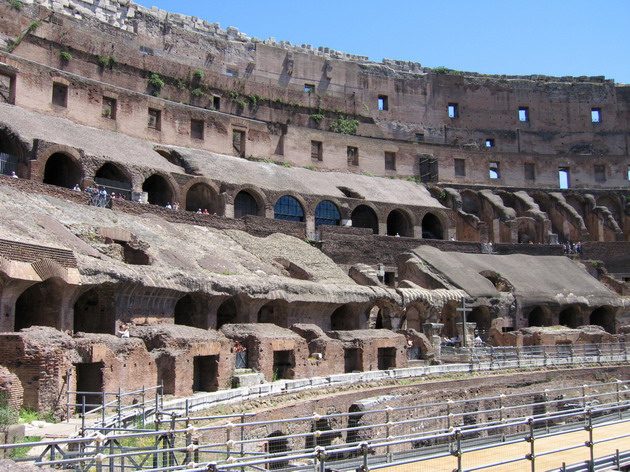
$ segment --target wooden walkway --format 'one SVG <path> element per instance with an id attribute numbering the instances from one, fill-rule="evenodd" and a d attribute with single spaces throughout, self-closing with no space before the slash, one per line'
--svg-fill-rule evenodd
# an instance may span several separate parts
<path id="1" fill-rule="evenodd" d="M 569 465 L 590 460 L 590 452 L 584 443 L 590 439 L 587 430 L 582 430 L 548 437 L 543 437 L 535 440 L 535 472 L 546 471 L 562 467 L 563 462 Z M 462 457 L 462 471 L 473 469 L 495 472 L 528 472 L 532 470 L 532 463 L 524 458 L 530 453 L 530 444 L 523 441 L 516 444 L 500 445 L 477 451 L 464 453 Z M 595 458 L 602 457 L 615 454 L 616 450 L 623 451 L 630 450 L 630 436 L 602 443 L 603 440 L 630 434 L 630 421 L 605 426 L 595 427 L 593 431 Z M 451 472 L 457 468 L 457 458 L 453 456 L 387 467 L 383 468 L 389 472 Z M 572 446 L 580 446 L 573 449 L 546 455 L 542 454 L 550 451 L 568 448 Z M 488 464 L 515 460 L 518 462 L 494 466 Z"/>

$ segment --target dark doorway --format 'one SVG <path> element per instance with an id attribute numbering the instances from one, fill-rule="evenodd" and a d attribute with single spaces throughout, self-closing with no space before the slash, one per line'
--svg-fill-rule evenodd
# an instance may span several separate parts
<path id="1" fill-rule="evenodd" d="M 545 311 L 541 306 L 537 306 L 529 313 L 528 318 L 528 326 L 530 327 L 534 326 L 541 327 L 549 325 Z"/>
<path id="2" fill-rule="evenodd" d="M 61 153 L 55 153 L 47 159 L 44 172 L 44 183 L 61 187 L 72 188 L 77 184 L 81 184 L 82 178 L 82 171 L 80 166 L 73 158 Z"/>
<path id="3" fill-rule="evenodd" d="M 235 323 L 237 318 L 237 309 L 236 304 L 233 298 L 229 298 L 222 303 L 219 307 L 217 311 L 217 330 L 225 324 Z"/>
<path id="4" fill-rule="evenodd" d="M 174 308 L 174 323 L 178 325 L 182 325 L 194 327 L 201 327 L 197 322 L 197 304 L 191 295 L 186 295 L 179 299 Z"/>
<path id="5" fill-rule="evenodd" d="M 352 316 L 352 311 L 349 306 L 345 305 L 338 308 L 332 313 L 331 318 L 331 330 L 335 331 L 342 330 L 347 330 L 358 329 L 356 321 Z"/>
<path id="6" fill-rule="evenodd" d="M 356 348 L 344 348 L 344 373 L 351 373 L 357 371 L 361 371 L 361 353 L 360 349 Z"/>
<path id="7" fill-rule="evenodd" d="M 62 283 L 56 279 L 49 279 L 44 282 L 38 283 L 30 287 L 23 292 L 16 301 L 15 308 L 15 318 L 14 329 L 16 331 L 33 326 L 47 326 L 60 329 L 62 296 Z"/>
<path id="8" fill-rule="evenodd" d="M 610 307 L 603 306 L 596 309 L 591 313 L 590 318 L 590 325 L 596 325 L 601 326 L 604 330 L 610 333 L 615 333 L 615 320 L 614 309 Z"/>
<path id="9" fill-rule="evenodd" d="M 267 444 L 265 444 L 266 453 L 276 455 L 280 455 L 289 451 L 290 449 L 288 440 L 281 431 L 276 431 L 268 436 L 269 439 Z M 276 470 L 288 467 L 290 462 L 282 460 L 268 463 L 266 467 L 270 470 Z"/>
<path id="10" fill-rule="evenodd" d="M 154 174 L 145 180 L 141 189 L 148 194 L 148 202 L 155 205 L 164 206 L 168 203 L 171 203 L 173 198 L 173 193 L 170 186 L 164 177 Z"/>
<path id="11" fill-rule="evenodd" d="M 581 312 L 579 308 L 575 306 L 571 306 L 566 308 L 559 313 L 559 324 L 571 328 L 576 328 L 583 324 L 582 319 Z"/>
<path id="12" fill-rule="evenodd" d="M 257 216 L 259 212 L 259 208 L 258 204 L 256 200 L 249 192 L 245 191 L 240 191 L 236 196 L 234 202 L 234 217 L 239 218 L 243 217 L 247 215 L 252 215 Z"/>
<path id="13" fill-rule="evenodd" d="M 427 213 L 424 217 L 422 221 L 422 239 L 436 239 L 440 240 L 444 239 L 443 236 L 443 231 L 442 224 L 439 218 L 435 215 L 431 213 Z"/>
<path id="14" fill-rule="evenodd" d="M 215 193 L 211 186 L 205 183 L 199 183 L 194 184 L 190 187 L 186 195 L 186 210 L 189 211 L 207 210 L 210 214 L 216 214 L 217 212 Z"/>
<path id="15" fill-rule="evenodd" d="M 103 362 L 97 363 L 79 363 L 75 364 L 76 376 L 76 404 L 83 405 L 84 402 L 86 411 L 93 409 L 102 404 L 102 395 L 98 393 L 103 391 Z M 82 406 L 77 406 L 77 411 L 83 411 Z"/>
<path id="16" fill-rule="evenodd" d="M 98 333 L 115 334 L 115 324 L 113 307 L 106 305 L 105 297 L 100 293 L 98 289 L 93 288 L 81 295 L 77 300 L 74 306 L 74 332 Z"/>
<path id="17" fill-rule="evenodd" d="M 126 176 L 124 172 L 115 165 L 111 163 L 106 163 L 96 172 L 94 180 L 97 185 L 104 187 L 108 194 L 114 193 L 118 195 L 122 195 L 126 200 L 131 200 L 131 180 Z"/>
<path id="18" fill-rule="evenodd" d="M 284 350 L 280 351 L 273 351 L 273 380 L 290 379 L 294 379 L 294 368 L 293 351 L 289 350 Z"/>
<path id="19" fill-rule="evenodd" d="M 378 219 L 376 214 L 373 209 L 368 206 L 364 205 L 358 205 L 353 211 L 351 215 L 352 226 L 355 227 L 372 229 L 373 234 L 379 234 L 379 230 Z"/>
<path id="20" fill-rule="evenodd" d="M 203 391 L 210 392 L 218 390 L 218 384 L 217 375 L 219 358 L 215 354 L 210 356 L 195 356 L 193 361 L 194 365 L 193 380 L 193 392 Z"/>
<path id="21" fill-rule="evenodd" d="M 396 348 L 378 348 L 377 353 L 378 370 L 386 370 L 396 367 Z"/>
<path id="22" fill-rule="evenodd" d="M 402 212 L 398 210 L 394 210 L 389 213 L 387 220 L 387 235 L 394 236 L 413 237 L 413 228 L 407 216 Z"/>

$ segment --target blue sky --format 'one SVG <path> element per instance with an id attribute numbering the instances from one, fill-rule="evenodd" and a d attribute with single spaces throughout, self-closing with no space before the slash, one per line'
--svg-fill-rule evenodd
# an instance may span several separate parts
<path id="1" fill-rule="evenodd" d="M 630 84 L 630 0 L 399 0 L 395 1 L 307 0 L 226 0 L 219 2 L 208 0 L 133 0 L 144 6 L 151 6 L 220 23 L 223 28 L 234 26 L 249 36 L 265 39 L 271 37 L 297 44 L 323 46 L 349 53 L 368 56 L 371 60 L 380 61 L 384 58 L 415 61 L 429 67 L 445 66 L 453 69 L 492 74 L 537 74 L 557 76 L 603 75 L 620 83 Z"/>

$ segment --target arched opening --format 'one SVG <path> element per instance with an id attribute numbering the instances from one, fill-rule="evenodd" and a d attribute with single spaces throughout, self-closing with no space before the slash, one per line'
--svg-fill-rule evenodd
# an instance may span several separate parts
<path id="1" fill-rule="evenodd" d="M 354 227 L 363 228 L 367 228 L 372 229 L 373 234 L 378 234 L 379 230 L 378 219 L 376 214 L 372 208 L 366 205 L 358 205 L 353 211 L 351 215 L 352 225 Z"/>
<path id="2" fill-rule="evenodd" d="M 317 446 L 326 447 L 331 446 L 334 440 L 341 438 L 341 431 L 333 432 L 333 429 L 330 424 L 331 420 L 327 418 L 320 418 L 322 419 L 315 420 L 311 427 L 311 432 L 316 434 L 306 437 L 306 449 L 311 449 Z M 329 460 L 334 460 L 339 455 L 333 454 L 332 457 L 328 457 Z"/>
<path id="3" fill-rule="evenodd" d="M 24 162 L 24 151 L 23 147 L 16 138 L 11 137 L 4 132 L 0 131 L 0 174 L 8 175 L 12 175 L 13 171 L 20 178 L 28 178 L 28 164 Z"/>
<path id="4" fill-rule="evenodd" d="M 487 338 L 488 332 L 491 326 L 492 319 L 489 308 L 484 306 L 480 306 L 475 308 L 466 316 L 467 322 L 476 323 L 476 331 L 483 341 L 485 342 Z"/>
<path id="5" fill-rule="evenodd" d="M 188 294 L 178 300 L 174 308 L 174 323 L 178 325 L 182 325 L 200 328 L 203 329 L 205 328 L 204 324 L 200 318 L 200 309 L 199 302 L 194 295 Z"/>
<path id="6" fill-rule="evenodd" d="M 615 220 L 619 224 L 621 224 L 621 214 L 622 214 L 620 205 L 618 199 L 614 198 L 609 195 L 605 195 L 597 198 L 596 204 L 599 206 L 604 207 L 608 209 Z"/>
<path id="7" fill-rule="evenodd" d="M 457 322 L 461 323 L 461 319 L 459 320 L 457 319 L 456 310 L 456 305 L 453 301 L 444 305 L 440 314 L 440 322 L 443 323 L 443 334 L 449 338 L 457 336 Z"/>
<path id="8" fill-rule="evenodd" d="M 142 190 L 148 194 L 148 203 L 155 205 L 164 206 L 173 200 L 173 192 L 169 184 L 165 178 L 157 174 L 154 174 L 145 180 L 142 186 Z"/>
<path id="9" fill-rule="evenodd" d="M 392 324 L 392 315 L 396 313 L 392 306 L 389 302 L 381 300 L 375 304 L 367 311 L 368 315 L 368 329 L 393 329 Z M 397 317 L 396 322 L 400 321 Z"/>
<path id="10" fill-rule="evenodd" d="M 582 197 L 579 197 L 575 195 L 569 195 L 565 197 L 565 199 L 566 203 L 572 207 L 580 216 L 584 217 L 585 212 L 584 209 L 585 206 Z"/>
<path id="11" fill-rule="evenodd" d="M 198 211 L 200 208 L 202 211 L 206 210 L 212 214 L 217 213 L 215 190 L 209 185 L 200 181 L 192 186 L 187 190 L 185 207 L 187 211 Z"/>
<path id="12" fill-rule="evenodd" d="M 234 298 L 229 298 L 222 303 L 219 307 L 217 311 L 217 323 L 216 330 L 220 329 L 223 325 L 228 324 L 235 323 L 237 319 L 237 307 Z"/>
<path id="13" fill-rule="evenodd" d="M 442 224 L 439 218 L 435 215 L 431 213 L 427 213 L 423 218 L 422 223 L 422 239 L 436 239 L 440 240 L 444 239 L 443 236 L 443 231 Z"/>
<path id="14" fill-rule="evenodd" d="M 423 331 L 422 326 L 426 321 L 428 316 L 427 312 L 427 308 L 422 304 L 418 303 L 414 303 L 407 306 L 405 313 L 405 324 L 403 327 L 407 329 L 413 329 L 417 331 L 421 332 Z"/>
<path id="15" fill-rule="evenodd" d="M 115 334 L 115 323 L 114 310 L 110 299 L 104 296 L 98 288 L 92 288 L 80 296 L 74 304 L 74 332 Z"/>
<path id="16" fill-rule="evenodd" d="M 523 244 L 534 243 L 536 242 L 536 233 L 535 222 L 531 219 L 527 219 L 520 222 L 518 226 L 518 242 Z"/>
<path id="17" fill-rule="evenodd" d="M 258 216 L 259 212 L 259 206 L 255 198 L 249 192 L 245 191 L 240 191 L 236 196 L 234 202 L 234 218 L 241 218 L 245 216 L 250 215 Z"/>
<path id="18" fill-rule="evenodd" d="M 357 321 L 359 320 L 354 319 L 352 310 L 348 305 L 344 305 L 337 308 L 332 314 L 330 318 L 331 330 L 336 331 L 359 329 Z"/>
<path id="19" fill-rule="evenodd" d="M 106 163 L 98 169 L 95 175 L 94 180 L 97 185 L 104 187 L 108 194 L 114 193 L 118 195 L 123 195 L 127 200 L 131 200 L 131 181 L 119 167 L 111 163 Z"/>
<path id="20" fill-rule="evenodd" d="M 281 431 L 276 431 L 267 436 L 268 441 L 265 445 L 265 452 L 269 454 L 275 454 L 280 455 L 289 451 L 290 449 L 288 440 Z M 267 463 L 267 469 L 272 470 L 276 470 L 288 467 L 289 461 L 278 461 Z"/>
<path id="21" fill-rule="evenodd" d="M 71 157 L 62 153 L 55 153 L 47 159 L 44 172 L 44 183 L 61 187 L 72 188 L 76 185 L 81 183 L 82 179 L 82 170 L 80 165 Z"/>
<path id="22" fill-rule="evenodd" d="M 616 333 L 615 322 L 615 312 L 613 308 L 609 306 L 603 306 L 591 311 L 589 323 L 592 325 L 597 325 L 602 327 L 606 331 L 610 333 Z"/>
<path id="23" fill-rule="evenodd" d="M 571 328 L 576 328 L 584 323 L 582 321 L 582 316 L 580 308 L 574 305 L 566 308 L 559 313 L 559 324 Z"/>
<path id="24" fill-rule="evenodd" d="M 547 310 L 540 306 L 538 306 L 531 310 L 528 316 L 528 326 L 532 327 L 536 326 L 537 327 L 549 326 L 551 324 Z"/>
<path id="25" fill-rule="evenodd" d="M 333 202 L 326 200 L 323 201 L 319 202 L 315 210 L 315 226 L 317 227 L 321 225 L 332 225 L 336 226 L 340 225 L 341 220 L 341 216 L 339 210 Z"/>
<path id="26" fill-rule="evenodd" d="M 271 323 L 283 327 L 287 327 L 286 312 L 280 301 L 275 301 L 273 302 L 269 302 L 259 309 L 257 316 L 257 323 Z"/>
<path id="27" fill-rule="evenodd" d="M 289 221 L 302 222 L 304 221 L 304 211 L 299 201 L 294 197 L 288 195 L 284 195 L 278 199 L 274 207 L 274 219 L 285 220 Z"/>
<path id="28" fill-rule="evenodd" d="M 462 210 L 467 213 L 474 215 L 481 218 L 481 202 L 478 196 L 475 192 L 471 191 L 463 191 L 460 193 L 462 201 Z"/>
<path id="29" fill-rule="evenodd" d="M 15 317 L 14 330 L 16 331 L 33 326 L 47 326 L 60 329 L 61 321 L 61 313 L 63 286 L 63 282 L 57 279 L 53 278 L 34 285 L 26 289 L 17 299 L 15 305 Z"/>
<path id="30" fill-rule="evenodd" d="M 394 236 L 413 237 L 413 228 L 410 222 L 408 217 L 402 211 L 398 210 L 394 210 L 389 213 L 387 220 L 387 235 Z"/>

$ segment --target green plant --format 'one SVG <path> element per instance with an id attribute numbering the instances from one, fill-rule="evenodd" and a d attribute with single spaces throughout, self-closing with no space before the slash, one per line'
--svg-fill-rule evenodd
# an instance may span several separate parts
<path id="1" fill-rule="evenodd" d="M 320 113 L 317 113 L 309 115 L 309 118 L 318 124 L 319 124 L 324 117 L 324 115 Z"/>
<path id="2" fill-rule="evenodd" d="M 437 198 L 438 196 L 438 200 L 442 201 L 446 200 L 447 195 L 445 190 L 442 190 L 438 193 Z"/>
<path id="3" fill-rule="evenodd" d="M 346 119 L 344 115 L 339 115 L 337 119 L 330 124 L 330 130 L 336 133 L 344 134 L 349 135 L 355 135 L 358 129 L 359 124 L 359 120 L 354 120 Z"/>
<path id="4" fill-rule="evenodd" d="M 111 108 L 105 108 L 102 112 L 102 116 L 106 118 L 111 118 L 112 112 Z"/>
<path id="5" fill-rule="evenodd" d="M 203 96 L 204 94 L 203 90 L 201 88 L 197 88 L 191 91 L 191 93 L 195 96 L 200 97 L 198 96 Z"/>
<path id="6" fill-rule="evenodd" d="M 249 96 L 248 97 L 250 104 L 251 109 L 255 112 L 258 108 L 260 102 L 265 99 L 263 97 L 256 94 L 253 94 Z"/>
<path id="7" fill-rule="evenodd" d="M 181 79 L 176 79 L 176 87 L 180 90 L 184 90 L 186 89 L 186 85 L 184 81 Z"/>
<path id="8" fill-rule="evenodd" d="M 443 66 L 440 66 L 435 68 L 434 67 L 433 71 L 438 74 L 447 75 L 462 75 L 461 71 L 454 70 Z"/>
<path id="9" fill-rule="evenodd" d="M 98 63 L 101 68 L 108 68 L 112 69 L 117 63 L 117 59 L 115 55 L 111 55 L 107 57 L 103 56 L 99 56 L 98 61 Z"/>
<path id="10" fill-rule="evenodd" d="M 202 80 L 204 77 L 204 73 L 202 70 L 198 69 L 196 69 L 193 73 L 193 77 L 198 80 Z"/>
<path id="11" fill-rule="evenodd" d="M 22 41 L 27 35 L 35 32 L 37 28 L 41 25 L 42 21 L 40 20 L 35 20 L 29 24 L 25 30 L 13 41 L 9 44 L 6 50 L 10 53 L 17 48 Z"/>
<path id="12" fill-rule="evenodd" d="M 26 446 L 14 448 L 10 450 L 8 454 L 9 459 L 21 459 L 27 457 L 28 453 L 32 448 L 31 446 L 24 445 Z M 42 440 L 42 438 L 38 436 L 30 436 L 24 438 L 20 444 L 26 444 L 31 443 L 38 442 Z"/>
<path id="13" fill-rule="evenodd" d="M 11 3 L 11 7 L 19 11 L 22 10 L 23 6 L 22 2 L 18 0 L 13 0 Z"/>
<path id="14" fill-rule="evenodd" d="M 0 428 L 13 424 L 15 424 L 18 420 L 18 414 L 14 409 L 9 406 L 8 401 L 8 392 L 2 391 L 0 394 Z"/>
<path id="15" fill-rule="evenodd" d="M 61 51 L 60 50 L 59 55 L 62 61 L 67 62 L 71 61 L 72 59 L 72 55 L 66 51 Z"/>
<path id="16" fill-rule="evenodd" d="M 30 423 L 33 421 L 39 420 L 39 416 L 37 412 L 27 408 L 22 408 L 19 412 L 19 423 L 22 424 Z"/>
<path id="17" fill-rule="evenodd" d="M 238 92 L 231 90 L 228 93 L 228 97 L 233 100 L 238 99 L 240 95 Z"/>
<path id="18" fill-rule="evenodd" d="M 152 88 L 151 94 L 158 97 L 165 84 L 163 80 L 161 78 L 158 73 L 153 72 L 150 77 L 148 81 L 149 86 Z"/>
<path id="19" fill-rule="evenodd" d="M 306 166 L 303 168 L 313 171 L 317 170 L 316 169 L 316 167 L 314 166 Z"/>
<path id="20" fill-rule="evenodd" d="M 373 177 L 374 175 L 368 172 L 363 172 L 363 174 L 364 176 Z"/>

